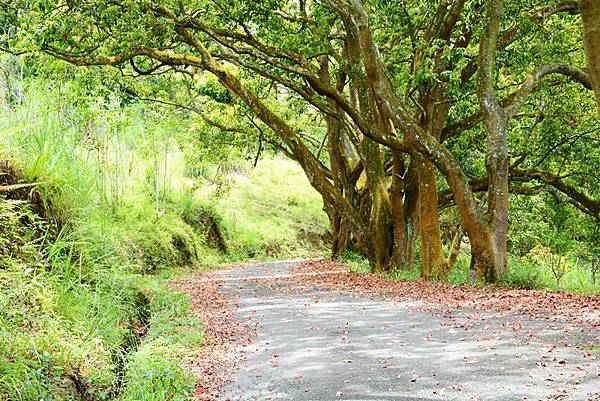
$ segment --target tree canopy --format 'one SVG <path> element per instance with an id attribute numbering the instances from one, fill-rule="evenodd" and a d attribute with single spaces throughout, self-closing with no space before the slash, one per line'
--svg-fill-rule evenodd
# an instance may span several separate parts
<path id="1" fill-rule="evenodd" d="M 580 237 L 592 241 L 591 233 L 600 222 L 599 123 L 596 106 L 600 106 L 599 4 L 592 1 L 412 0 L 219 0 L 185 1 L 92 0 L 81 2 L 3 0 L 0 46 L 15 54 L 45 54 L 81 66 L 111 66 L 119 70 L 125 90 L 136 100 L 152 100 L 196 114 L 206 125 L 260 153 L 264 146 L 271 146 L 299 163 L 313 186 L 321 195 L 331 223 L 333 255 L 352 247 L 367 257 L 376 271 L 413 263 L 418 237 L 424 278 L 443 279 L 452 265 L 464 231 L 469 239 L 473 266 L 482 280 L 494 281 L 506 274 L 512 199 L 517 205 L 521 196 L 545 196 L 557 215 L 577 216 L 590 229 L 581 229 Z"/>

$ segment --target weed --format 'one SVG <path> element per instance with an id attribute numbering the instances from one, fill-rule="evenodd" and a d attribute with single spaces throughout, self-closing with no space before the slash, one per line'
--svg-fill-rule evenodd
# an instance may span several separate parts
<path id="1" fill-rule="evenodd" d="M 395 269 L 391 271 L 388 275 L 390 279 L 400 281 L 411 282 L 420 280 L 421 276 L 421 272 L 418 267 L 414 267 L 411 269 Z"/>
<path id="2" fill-rule="evenodd" d="M 471 284 L 470 275 L 470 256 L 460 253 L 455 264 L 448 274 L 447 279 L 448 283 L 455 285 L 464 285 Z"/>

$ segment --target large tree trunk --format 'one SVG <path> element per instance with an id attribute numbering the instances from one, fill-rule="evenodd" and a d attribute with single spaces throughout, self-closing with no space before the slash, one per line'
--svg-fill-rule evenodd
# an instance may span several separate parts
<path id="1" fill-rule="evenodd" d="M 380 145 L 365 137 L 362 144 L 363 163 L 365 163 L 365 171 L 367 178 L 367 184 L 371 197 L 371 209 L 370 214 L 371 234 L 373 249 L 372 262 L 377 273 L 389 269 L 391 264 L 392 238 L 392 233 L 391 204 L 388 192 L 383 165 L 383 156 L 381 150 Z"/>
<path id="2" fill-rule="evenodd" d="M 398 268 L 403 269 L 407 268 L 407 255 L 408 235 L 406 214 L 404 198 L 405 186 L 404 180 L 405 168 L 403 155 L 398 152 L 393 152 L 393 170 L 392 185 L 390 189 L 390 198 L 392 205 L 393 246 L 392 253 L 393 264 Z"/>
<path id="3" fill-rule="evenodd" d="M 408 268 L 412 268 L 415 266 L 416 254 L 416 247 L 417 239 L 420 235 L 419 208 L 418 170 L 415 163 L 411 163 L 407 175 L 405 182 L 405 212 L 407 235 L 406 266 Z"/>
<path id="4" fill-rule="evenodd" d="M 418 166 L 419 195 L 418 199 L 419 209 L 419 217 L 421 241 L 422 245 L 421 250 L 421 271 L 422 277 L 426 280 L 436 280 L 445 278 L 445 260 L 443 254 L 438 207 L 438 201 L 435 170 L 434 166 L 422 156 L 419 156 L 415 158 Z"/>
<path id="5" fill-rule="evenodd" d="M 459 226 L 453 236 L 450 248 L 450 252 L 448 257 L 447 266 L 449 272 L 455 265 L 458 259 L 459 254 L 462 241 L 464 234 L 463 226 Z"/>
<path id="6" fill-rule="evenodd" d="M 339 120 L 331 116 L 327 116 L 327 131 L 328 135 L 327 140 L 328 152 L 330 156 L 330 164 L 333 177 L 333 182 L 336 188 L 340 191 L 350 204 L 352 204 L 353 191 L 349 188 L 347 163 L 341 150 L 341 124 Z M 347 248 L 350 240 L 350 227 L 346 219 L 335 210 L 330 215 L 330 223 L 332 235 L 331 249 L 333 258 L 339 258 Z"/>
<path id="7" fill-rule="evenodd" d="M 471 255 L 472 259 L 471 264 L 472 268 L 476 270 L 478 279 L 485 282 L 493 283 L 502 278 L 506 271 L 506 254 L 505 249 L 502 245 L 505 241 L 503 237 L 487 226 L 485 229 L 474 233 L 472 232 L 468 235 L 471 243 Z"/>
<path id="8" fill-rule="evenodd" d="M 447 275 L 447 266 L 443 251 L 438 206 L 437 182 L 435 165 L 422 156 L 416 156 L 415 160 L 418 167 L 419 189 L 419 204 L 421 240 L 422 244 L 421 253 L 422 277 L 427 280 L 444 280 Z M 441 134 L 448 117 L 450 102 L 442 86 L 431 88 L 427 86 L 422 88 L 422 102 L 425 106 L 425 112 L 422 117 L 422 125 L 436 141 L 441 142 Z"/>
<path id="9" fill-rule="evenodd" d="M 500 23 L 502 16 L 503 0 L 488 0 L 486 6 L 486 27 L 480 43 L 480 48 L 478 90 L 479 103 L 483 112 L 487 135 L 487 144 L 486 167 L 490 182 L 488 190 L 488 206 L 486 216 L 485 229 L 480 233 L 473 233 L 468 230 L 469 236 L 476 235 L 472 240 L 472 252 L 479 277 L 488 282 L 495 282 L 503 277 L 507 269 L 507 245 L 509 198 L 509 160 L 507 138 L 508 131 L 507 117 L 495 94 L 496 72 L 497 74 L 496 55 Z"/>
<path id="10" fill-rule="evenodd" d="M 347 223 L 335 210 L 331 210 L 328 215 L 330 221 L 331 239 L 330 247 L 333 259 L 339 259 L 348 248 L 351 235 L 350 228 Z"/>
<path id="11" fill-rule="evenodd" d="M 486 162 L 490 181 L 488 192 L 489 201 L 488 206 L 488 218 L 490 230 L 489 236 L 492 258 L 492 265 L 486 265 L 482 272 L 487 282 L 494 282 L 503 277 L 507 270 L 507 247 L 509 200 L 509 157 L 507 149 L 507 125 L 501 111 L 496 114 L 500 121 L 494 121 L 487 123 L 491 142 L 499 141 L 498 145 L 490 142 L 490 149 Z"/>
<path id="12" fill-rule="evenodd" d="M 584 29 L 583 31 L 584 45 L 589 73 L 593 86 L 600 113 L 600 1 L 596 0 L 580 0 L 579 3 L 580 12 L 582 17 Z"/>
<path id="13" fill-rule="evenodd" d="M 368 256 L 375 272 L 381 272 L 391 267 L 392 247 L 392 209 L 386 181 L 382 148 L 380 144 L 365 136 L 362 140 L 354 139 L 358 151 L 363 164 L 371 202 L 369 216 L 371 248 Z M 389 132 L 390 128 L 380 113 L 374 100 L 373 89 L 361 75 L 354 72 L 351 76 L 350 92 L 356 92 L 356 100 L 361 113 L 368 124 L 379 132 Z M 349 38 L 346 43 L 349 59 L 356 65 L 360 65 L 360 49 L 356 45 L 356 41 Z M 352 28 L 347 34 L 352 37 L 357 33 Z"/>

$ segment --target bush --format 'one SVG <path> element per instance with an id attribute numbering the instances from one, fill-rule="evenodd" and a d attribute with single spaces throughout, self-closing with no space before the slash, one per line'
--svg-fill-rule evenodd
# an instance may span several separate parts
<path id="1" fill-rule="evenodd" d="M 80 137 L 68 138 L 60 124 L 36 125 L 36 115 L 24 120 L 32 125 L 9 139 L 20 142 L 19 166 L 25 171 L 18 178 L 44 182 L 36 190 L 33 200 L 44 207 L 29 204 L 29 189 L 22 199 L 0 200 L 0 400 L 25 401 L 86 399 L 91 400 L 113 399 L 119 392 L 134 399 L 159 399 L 160 388 L 173 399 L 183 399 L 191 395 L 193 379 L 186 375 L 183 355 L 191 352 L 187 347 L 198 346 L 201 330 L 198 322 L 188 315 L 185 297 L 170 292 L 159 284 L 163 279 L 156 277 L 142 277 L 144 273 L 167 273 L 198 263 L 197 233 L 176 214 L 165 209 L 159 217 L 143 186 L 125 186 L 123 177 L 119 177 L 119 197 L 108 201 L 105 194 L 93 190 L 103 186 L 105 177 L 98 176 L 94 167 L 83 162 L 71 140 Z M 155 379 L 146 384 L 142 366 L 155 372 Z M 151 349 L 160 352 L 160 357 L 153 358 Z M 149 325 L 148 342 L 143 338 Z"/>
<path id="2" fill-rule="evenodd" d="M 362 273 L 370 273 L 372 269 L 367 259 L 358 253 L 348 250 L 347 250 L 341 255 L 340 260 L 349 264 L 351 272 Z"/>
<path id="3" fill-rule="evenodd" d="M 152 274 L 178 267 L 194 265 L 198 259 L 195 236 L 191 228 L 172 216 L 164 216 L 158 219 L 144 220 L 130 228 L 129 232 L 125 236 L 124 241 L 128 244 L 129 258 L 133 266 L 137 266 L 136 271 L 145 274 Z"/>
<path id="4" fill-rule="evenodd" d="M 142 291 L 145 296 L 147 310 L 149 317 L 147 324 L 149 329 L 140 348 L 131 354 L 128 361 L 124 378 L 124 391 L 120 399 L 130 401 L 146 400 L 150 401 L 177 400 L 189 400 L 194 387 L 195 379 L 192 373 L 183 367 L 181 361 L 191 354 L 190 350 L 199 345 L 202 338 L 201 329 L 198 321 L 190 316 L 188 299 L 185 295 L 171 292 L 161 285 L 149 280 Z"/>
<path id="5" fill-rule="evenodd" d="M 470 277 L 470 256 L 464 254 L 460 254 L 454 266 L 450 271 L 447 278 L 448 283 L 455 285 L 462 285 L 471 284 Z"/>
<path id="6" fill-rule="evenodd" d="M 414 267 L 411 269 L 396 269 L 389 273 L 389 277 L 393 280 L 408 282 L 418 281 L 421 277 L 421 271 L 419 267 Z"/>
<path id="7" fill-rule="evenodd" d="M 223 219 L 213 206 L 204 205 L 196 200 L 192 193 L 186 193 L 179 202 L 174 204 L 175 210 L 178 211 L 183 221 L 193 228 L 196 234 L 202 239 L 204 244 L 217 250 L 224 254 L 228 253 L 228 248 L 225 239 L 225 231 L 223 225 Z"/>
<path id="8" fill-rule="evenodd" d="M 326 251 L 322 238 L 327 229 L 327 218 L 323 210 L 322 200 L 317 192 L 313 190 L 299 166 L 288 160 L 274 158 L 261 160 L 256 168 L 237 168 L 219 173 L 227 175 L 227 180 L 236 183 L 224 191 L 211 185 L 205 185 L 196 192 L 197 197 L 204 200 L 202 210 L 211 212 L 212 216 L 217 218 L 217 222 L 226 243 L 228 253 L 235 258 L 278 258 L 301 257 L 321 255 Z"/>
<path id="9" fill-rule="evenodd" d="M 544 288 L 545 284 L 542 280 L 542 275 L 538 265 L 523 257 L 511 257 L 509 259 L 508 272 L 503 280 L 503 284 L 507 286 L 525 289 L 537 289 Z"/>
<path id="10" fill-rule="evenodd" d="M 195 380 L 192 374 L 184 370 L 177 359 L 169 355 L 170 347 L 160 347 L 149 345 L 145 345 L 133 354 L 127 366 L 127 372 L 124 378 L 125 392 L 119 399 L 125 401 L 178 401 L 191 400 L 194 387 Z"/>

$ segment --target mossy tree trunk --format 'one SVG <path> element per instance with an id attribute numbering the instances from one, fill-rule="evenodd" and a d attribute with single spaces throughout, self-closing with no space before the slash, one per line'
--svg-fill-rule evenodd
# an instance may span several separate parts
<path id="1" fill-rule="evenodd" d="M 579 7 L 583 22 L 584 27 L 583 32 L 584 45 L 587 62 L 588 70 L 592 83 L 598 105 L 598 110 L 600 114 L 600 1 L 596 0 L 579 0 Z"/>

